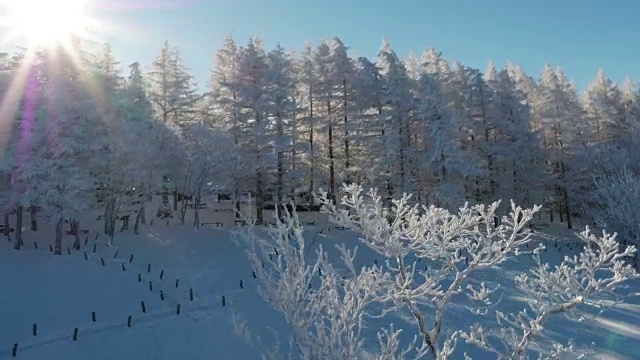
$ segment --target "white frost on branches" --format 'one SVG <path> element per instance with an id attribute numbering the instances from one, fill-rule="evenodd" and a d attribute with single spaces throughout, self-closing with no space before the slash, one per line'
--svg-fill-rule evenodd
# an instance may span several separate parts
<path id="1" fill-rule="evenodd" d="M 521 359 L 528 358 L 527 352 L 533 347 L 553 350 L 545 355 L 550 357 L 565 352 L 575 352 L 571 343 L 567 348 L 557 343 L 545 344 L 543 334 L 545 323 L 554 315 L 563 314 L 580 322 L 584 321 L 585 313 L 580 311 L 581 305 L 600 308 L 610 305 L 610 300 L 621 300 L 615 292 L 625 281 L 639 277 L 631 265 L 625 265 L 625 258 L 633 256 L 637 249 L 632 245 L 620 252 L 616 236 L 605 233 L 600 237 L 594 236 L 588 227 L 579 235 L 585 246 L 579 256 L 565 257 L 561 264 L 554 269 L 540 260 L 540 247 L 534 251 L 535 266 L 530 272 L 518 275 L 515 279 L 516 286 L 524 295 L 528 302 L 529 310 L 523 310 L 514 315 L 496 311 L 497 320 L 501 328 L 497 330 L 483 328 L 476 324 L 469 333 L 462 335 L 467 341 L 494 352 L 501 358 Z M 500 342 L 500 346 L 490 345 L 489 337 L 497 338 Z"/>
<path id="2" fill-rule="evenodd" d="M 551 316 L 561 313 L 577 316 L 581 305 L 606 306 L 615 295 L 614 291 L 626 280 L 638 276 L 622 259 L 636 252 L 632 246 L 620 253 L 614 236 L 595 237 L 587 229 L 580 237 L 586 244 L 582 253 L 572 258 L 566 257 L 561 265 L 553 270 L 539 258 L 541 247 L 533 251 L 534 267 L 530 272 L 517 275 L 514 283 L 527 299 L 530 310 L 511 315 L 496 309 L 500 302 L 499 286 L 473 282 L 476 273 L 489 270 L 522 253 L 521 248 L 534 240 L 526 225 L 540 208 L 522 209 L 512 202 L 510 213 L 496 223 L 494 218 L 499 204 L 464 206 L 456 213 L 432 206 L 410 205 L 411 195 L 392 201 L 392 208 L 385 207 L 385 200 L 373 189 L 365 197 L 359 185 L 344 186 L 344 195 L 337 205 L 324 193 L 319 196 L 325 212 L 334 223 L 360 232 L 362 244 L 386 258 L 384 264 L 357 268 L 357 247 L 351 251 L 343 245 L 337 246 L 341 259 L 332 261 L 320 245 L 312 261 L 305 258 L 305 241 L 302 228 L 295 213 L 285 214 L 268 239 L 258 235 L 253 227 L 244 235 L 249 245 L 248 254 L 257 274 L 262 296 L 283 315 L 291 331 L 289 358 L 316 359 L 356 359 L 371 348 L 371 330 L 378 331 L 376 359 L 432 358 L 447 359 L 458 355 L 456 348 L 459 339 L 504 358 L 526 358 L 532 350 L 551 357 L 573 347 L 546 340 L 543 333 L 544 325 Z M 467 332 L 445 321 L 458 301 L 474 315 L 497 314 L 497 325 L 486 329 L 476 324 Z M 365 329 L 367 319 L 386 319 L 387 315 L 402 311 L 410 313 L 415 329 L 390 324 L 380 329 Z M 246 337 L 250 337 L 246 324 L 238 321 Z M 401 332 L 416 334 L 410 342 Z"/>
<path id="3" fill-rule="evenodd" d="M 378 300 L 382 294 L 383 287 L 389 280 L 388 276 L 379 268 L 374 267 L 357 270 L 354 261 L 358 249 L 350 250 L 343 246 L 337 247 L 341 255 L 341 263 L 346 269 L 347 276 L 342 276 L 340 271 L 329 262 L 327 254 L 320 245 L 316 252 L 316 258 L 309 263 L 305 258 L 305 243 L 301 225 L 296 214 L 285 214 L 269 240 L 256 236 L 251 229 L 244 236 L 249 242 L 248 255 L 259 280 L 260 292 L 285 318 L 292 331 L 291 348 L 301 359 L 355 359 L 363 349 L 364 338 L 362 334 L 369 306 Z M 389 336 L 393 342 L 395 332 L 390 332 Z"/>
<path id="4" fill-rule="evenodd" d="M 640 177 L 627 168 L 624 168 L 620 173 L 613 175 L 596 178 L 594 182 L 595 187 L 593 195 L 594 205 L 589 208 L 590 212 L 597 226 L 618 232 L 623 243 L 628 242 L 636 245 L 640 245 L 640 221 L 638 221 L 638 215 L 640 212 Z"/>
<path id="5" fill-rule="evenodd" d="M 490 295 L 498 289 L 488 289 L 483 282 L 478 290 L 468 283 L 470 276 L 475 272 L 491 268 L 505 261 L 531 240 L 531 234 L 522 231 L 540 207 L 524 210 L 512 203 L 510 215 L 503 217 L 501 225 L 494 227 L 494 219 L 499 202 L 489 205 L 462 206 L 457 214 L 432 206 L 409 205 L 411 195 L 404 195 L 400 200 L 393 200 L 391 209 L 385 208 L 383 199 L 372 189 L 365 200 L 362 188 L 356 185 L 345 186 L 345 194 L 340 203 L 341 209 L 332 204 L 325 194 L 321 195 L 326 210 L 336 223 L 361 231 L 364 244 L 389 259 L 386 270 L 393 279 L 386 285 L 385 293 L 379 301 L 393 303 L 397 309 L 407 308 L 415 320 L 422 344 L 416 351 L 416 357 L 421 358 L 429 354 L 436 358 L 447 358 L 453 354 L 459 333 L 455 331 L 442 339 L 445 315 L 455 295 L 464 294 L 478 305 L 472 307 L 473 312 L 479 313 L 492 306 Z M 429 272 L 418 269 L 418 259 L 430 261 L 436 264 Z M 423 308 L 424 304 L 432 309 L 429 317 Z M 428 318 L 433 318 L 432 324 L 428 324 Z"/>

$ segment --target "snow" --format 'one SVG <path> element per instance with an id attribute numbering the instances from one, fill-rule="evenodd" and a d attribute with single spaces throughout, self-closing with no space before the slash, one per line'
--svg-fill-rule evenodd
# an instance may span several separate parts
<path id="1" fill-rule="evenodd" d="M 43 224 L 37 234 L 26 230 L 24 250 L 12 250 L 13 244 L 4 240 L 0 241 L 0 359 L 10 359 L 13 344 L 18 343 L 17 358 L 22 359 L 195 359 L 258 359 L 260 355 L 233 331 L 232 318 L 234 311 L 248 321 L 251 331 L 260 335 L 268 343 L 271 338 L 267 326 L 277 330 L 281 344 L 289 341 L 281 316 L 259 296 L 250 265 L 240 241 L 235 240 L 232 231 L 237 229 L 229 212 L 213 212 L 213 208 L 230 208 L 232 203 L 218 203 L 208 200 L 209 208 L 202 213 L 203 223 L 219 221 L 225 225 L 219 228 L 209 224 L 194 231 L 189 215 L 185 225 L 180 225 L 176 217 L 169 224 L 154 218 L 154 225 L 144 225 L 140 235 L 133 235 L 130 230 L 117 234 L 113 246 L 107 246 L 108 239 L 103 235 L 94 239 L 102 224 L 89 212 L 80 227 L 88 229 L 87 244 L 70 255 L 54 256 L 49 253 L 48 245 L 53 238 L 51 227 Z M 550 329 L 560 339 L 575 337 L 579 344 L 588 345 L 591 341 L 599 359 L 631 359 L 640 349 L 640 301 L 622 305 L 582 324 L 561 320 L 551 324 Z M 354 233 L 333 228 L 329 231 L 325 220 L 305 229 L 312 247 L 322 243 L 332 256 L 336 255 L 332 245 L 339 242 L 357 245 Z M 523 305 L 510 288 L 515 271 L 523 266 L 516 260 L 507 262 L 505 270 L 496 269 L 473 281 L 486 281 L 491 286 L 498 282 L 506 288 L 505 306 Z M 544 261 L 556 262 L 561 257 L 550 242 Z M 459 312 L 446 321 L 466 326 L 470 317 Z M 370 263 L 380 258 L 361 248 L 359 252 L 362 263 Z M 566 232 L 554 225 L 544 231 L 565 236 Z M 392 320 L 397 323 L 409 318 L 397 313 Z M 32 336 L 32 323 L 38 324 L 38 336 Z M 71 339 L 75 327 L 79 329 L 77 341 Z M 133 317 L 131 329 L 126 326 L 129 314 Z M 147 313 L 142 313 L 140 301 L 145 301 Z M 96 322 L 92 322 L 91 312 L 96 311 Z M 190 300 L 189 289 L 193 289 L 194 301 Z M 373 321 L 370 325 L 373 334 L 377 328 Z M 567 240 L 562 254 L 568 255 Z M 155 209 L 152 204 L 147 212 L 152 215 Z M 178 303 L 181 307 L 180 315 L 175 314 Z M 640 288 L 636 282 L 631 292 Z M 149 291 L 149 280 L 154 287 Z M 316 236 L 321 229 L 323 236 Z"/>

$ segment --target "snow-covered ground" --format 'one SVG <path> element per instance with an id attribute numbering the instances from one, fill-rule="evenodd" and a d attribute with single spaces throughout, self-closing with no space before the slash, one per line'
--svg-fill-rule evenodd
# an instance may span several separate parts
<path id="1" fill-rule="evenodd" d="M 235 310 L 249 322 L 252 330 L 269 340 L 268 326 L 282 332 L 281 342 L 288 342 L 282 318 L 257 295 L 256 281 L 243 249 L 234 239 L 230 231 L 236 229 L 230 212 L 213 211 L 232 207 L 229 202 L 209 203 L 210 207 L 203 214 L 203 228 L 196 232 L 191 225 L 192 217 L 188 216 L 186 225 L 181 225 L 176 217 L 168 223 L 157 220 L 143 227 L 140 235 L 133 235 L 130 230 L 117 234 L 114 244 L 110 248 L 104 235 L 96 236 L 101 226 L 94 214 L 87 214 L 80 227 L 90 230 L 82 250 L 59 256 L 50 255 L 48 246 L 53 238 L 51 226 L 44 226 L 36 233 L 25 231 L 25 250 L 14 251 L 11 244 L 3 239 L 0 243 L 0 359 L 11 358 L 14 344 L 18 344 L 17 358 L 24 359 L 202 359 L 259 359 L 259 354 L 233 332 L 232 315 Z M 549 328 L 561 338 L 577 338 L 580 344 L 593 346 L 601 359 L 635 359 L 640 349 L 640 300 L 603 314 L 586 323 L 574 323 L 564 320 L 553 322 Z M 329 251 L 335 242 L 357 243 L 354 233 L 333 228 L 328 232 L 326 220 L 316 219 L 316 224 L 307 228 L 308 239 L 315 238 L 314 246 L 323 243 Z M 506 265 L 506 269 L 484 273 L 483 280 L 501 282 L 507 289 L 505 306 L 522 305 L 508 286 L 513 280 L 514 269 L 522 266 L 515 260 Z M 467 324 L 470 318 L 461 309 L 459 313 L 453 312 L 450 321 L 458 325 Z M 560 257 L 551 243 L 546 261 L 555 262 Z M 544 231 L 564 237 L 569 233 L 554 225 Z M 376 261 L 374 256 L 364 250 L 360 254 L 363 263 Z M 564 242 L 562 250 L 565 255 L 578 250 L 568 250 L 568 242 Z M 32 333 L 33 323 L 37 324 L 37 336 Z M 77 327 L 78 333 L 75 342 L 72 335 Z M 222 222 L 224 227 L 216 227 L 213 222 Z M 150 206 L 150 215 L 154 215 L 155 206 Z M 405 319 L 404 314 L 397 314 L 396 319 Z M 142 311 L 141 301 L 145 303 L 146 313 Z M 92 322 L 92 312 L 96 313 L 96 321 Z M 324 236 L 316 236 L 321 229 Z M 127 323 L 131 315 L 131 328 Z"/>

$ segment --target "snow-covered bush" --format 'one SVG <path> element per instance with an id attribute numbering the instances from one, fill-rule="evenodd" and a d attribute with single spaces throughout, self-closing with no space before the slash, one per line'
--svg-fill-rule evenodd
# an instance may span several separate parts
<path id="1" fill-rule="evenodd" d="M 595 188 L 593 194 L 593 206 L 590 207 L 591 214 L 597 226 L 608 229 L 618 233 L 623 243 L 632 243 L 640 246 L 640 177 L 627 168 L 623 168 L 618 174 L 596 178 L 594 181 Z"/>
<path id="2" fill-rule="evenodd" d="M 385 262 L 357 267 L 357 250 L 338 245 L 340 260 L 330 259 L 321 245 L 310 258 L 302 228 L 295 213 L 285 215 L 269 239 L 259 235 L 256 229 L 250 229 L 243 235 L 248 241 L 248 255 L 257 274 L 261 294 L 284 318 L 291 331 L 289 358 L 312 359 L 346 359 L 369 358 L 381 359 L 459 358 L 463 355 L 456 347 L 461 339 L 501 358 L 526 358 L 535 352 L 547 356 L 572 348 L 544 340 L 544 325 L 554 315 L 562 313 L 574 315 L 584 305 L 605 306 L 605 295 L 612 294 L 621 283 L 638 275 L 631 267 L 624 265 L 622 259 L 635 253 L 634 246 L 620 252 L 614 235 L 593 236 L 588 229 L 580 235 L 586 246 L 579 256 L 565 259 L 559 267 L 552 269 L 540 259 L 541 246 L 533 251 L 534 268 L 515 277 L 515 286 L 527 299 L 529 309 L 514 314 L 497 311 L 500 300 L 499 286 L 493 287 L 483 281 L 473 282 L 475 276 L 526 252 L 523 248 L 533 240 L 533 235 L 525 227 L 540 208 L 522 209 L 511 202 L 511 212 L 496 226 L 494 217 L 499 204 L 464 206 L 456 213 L 435 207 L 409 205 L 410 195 L 394 201 L 392 208 L 384 208 L 385 200 L 373 189 L 364 197 L 362 187 L 350 185 L 344 188 L 345 195 L 336 206 L 324 193 L 319 197 L 332 222 L 359 232 L 362 244 L 384 258 Z M 463 305 L 473 317 L 495 313 L 498 321 L 490 325 L 476 324 L 469 329 L 457 328 L 448 319 L 456 304 Z M 414 328 L 395 325 L 389 315 L 395 313 L 409 313 Z M 383 324 L 377 331 L 377 349 L 371 358 L 372 334 L 365 324 L 371 325 Z M 237 319 L 238 328 L 245 337 L 252 338 L 247 323 Z M 284 358 L 276 351 L 269 352 L 273 358 Z"/>

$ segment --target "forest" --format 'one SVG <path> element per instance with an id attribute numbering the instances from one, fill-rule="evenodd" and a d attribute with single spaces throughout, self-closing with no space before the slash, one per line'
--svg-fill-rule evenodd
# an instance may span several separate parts
<path id="1" fill-rule="evenodd" d="M 30 228 L 37 228 L 36 213 L 41 212 L 56 226 L 56 245 L 61 243 L 63 224 L 89 208 L 104 208 L 104 232 L 113 236 L 120 207 L 133 201 L 139 208 L 134 228 L 145 222 L 145 207 L 154 192 L 184 199 L 167 212 L 176 211 L 184 224 L 188 198 L 195 204 L 195 227 L 199 226 L 198 208 L 212 188 L 236 199 L 248 193 L 255 201 L 255 219 L 261 224 L 265 208 L 291 202 L 314 207 L 313 194 L 322 188 L 332 198 L 345 183 L 380 189 L 387 200 L 411 193 L 418 203 L 453 209 L 467 202 L 484 203 L 509 199 L 524 207 L 544 206 L 537 216 L 540 221 L 562 222 L 572 229 L 575 221 L 601 227 L 602 216 L 595 217 L 593 209 L 602 209 L 608 199 L 600 191 L 616 181 L 636 181 L 640 165 L 640 93 L 632 79 L 616 85 L 601 69 L 585 91 L 578 91 L 561 68 L 542 63 L 541 75 L 532 76 L 511 62 L 500 68 L 490 62 L 484 71 L 445 58 L 436 48 L 428 48 L 419 56 L 411 54 L 403 60 L 385 40 L 375 59 L 349 56 L 349 48 L 338 37 L 305 46 L 301 53 L 292 53 L 279 46 L 267 50 L 258 36 L 241 45 L 229 35 L 215 54 L 210 77 L 199 85 L 186 67 L 179 49 L 165 41 L 152 64 L 133 63 L 125 67 L 116 59 L 110 45 L 77 40 L 69 46 L 37 51 L 18 51 L 0 56 L 1 142 L 3 154 L 0 167 L 5 225 L 16 216 L 16 247 L 20 246 L 24 214 L 31 214 Z M 618 199 L 630 199 L 625 192 Z M 621 211 L 632 218 L 633 211 Z"/>

